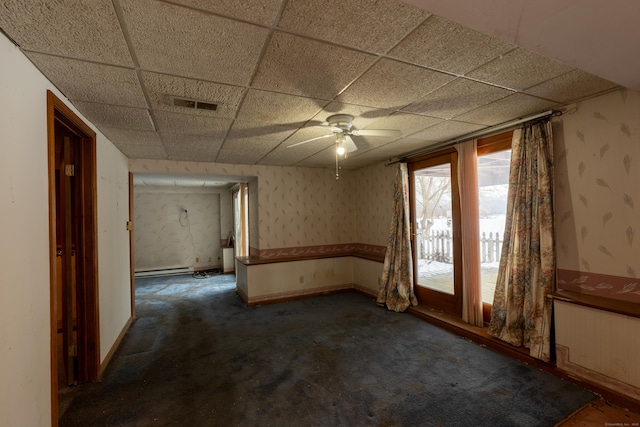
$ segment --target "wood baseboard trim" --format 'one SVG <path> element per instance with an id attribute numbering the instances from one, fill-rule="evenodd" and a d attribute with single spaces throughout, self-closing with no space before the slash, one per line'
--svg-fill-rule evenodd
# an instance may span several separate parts
<path id="1" fill-rule="evenodd" d="M 570 349 L 567 347 L 556 343 L 557 368 L 564 371 L 570 375 L 574 375 L 590 383 L 597 384 L 605 389 L 615 392 L 617 390 L 634 400 L 640 402 L 640 388 L 636 387 L 600 373 L 576 364 L 570 360 Z"/>
<path id="2" fill-rule="evenodd" d="M 132 315 L 128 320 L 121 331 L 102 363 L 100 364 L 98 372 L 98 379 L 101 379 L 104 372 L 111 360 L 116 351 L 120 345 L 126 333 L 129 329 L 135 319 Z"/>
<path id="3" fill-rule="evenodd" d="M 251 307 L 268 304 L 278 303 L 305 298 L 336 293 L 352 291 L 354 288 L 354 284 L 344 284 L 342 285 L 337 285 L 317 288 L 313 288 L 308 290 L 284 292 L 255 297 L 250 297 L 246 299 L 241 295 L 246 305 Z"/>
<path id="4" fill-rule="evenodd" d="M 566 381 L 573 383 L 591 391 L 606 400 L 618 406 L 640 413 L 640 400 L 636 400 L 631 396 L 623 393 L 619 390 L 612 390 L 586 378 L 580 377 L 564 370 L 552 363 L 546 363 L 530 356 L 527 349 L 515 347 L 488 334 L 486 329 L 470 325 L 453 316 L 431 308 L 419 305 L 415 307 L 410 307 L 407 312 L 436 326 L 477 343 L 491 350 L 521 361 L 539 369 L 552 374 Z"/>

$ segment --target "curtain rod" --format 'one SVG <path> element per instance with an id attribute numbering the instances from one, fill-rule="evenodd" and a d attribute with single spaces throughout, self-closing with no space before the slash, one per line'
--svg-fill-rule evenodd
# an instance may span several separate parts
<path id="1" fill-rule="evenodd" d="M 483 129 L 446 141 L 435 144 L 388 160 L 384 165 L 387 166 L 397 163 L 419 156 L 430 153 L 453 146 L 456 143 L 484 136 L 515 127 L 521 124 L 550 116 L 557 116 L 562 115 L 562 112 L 557 110 L 549 110 L 531 116 L 506 122 Z"/>

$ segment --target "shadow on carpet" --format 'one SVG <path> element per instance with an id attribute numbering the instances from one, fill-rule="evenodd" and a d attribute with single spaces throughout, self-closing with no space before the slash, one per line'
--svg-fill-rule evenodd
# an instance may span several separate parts
<path id="1" fill-rule="evenodd" d="M 373 300 L 357 293 L 342 293 L 247 309 L 235 292 L 233 276 L 220 276 L 204 279 L 182 278 L 147 280 L 137 285 L 137 317 L 100 382 L 82 385 L 61 421 L 60 426 L 462 426 L 552 426 L 595 397 L 592 393 L 543 371 L 501 355 L 406 314 L 398 314 L 377 306 Z"/>

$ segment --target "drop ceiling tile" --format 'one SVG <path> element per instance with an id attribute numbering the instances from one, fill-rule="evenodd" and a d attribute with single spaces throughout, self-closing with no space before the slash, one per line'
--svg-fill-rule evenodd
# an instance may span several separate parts
<path id="1" fill-rule="evenodd" d="M 154 129 L 148 110 L 144 108 L 137 108 L 95 103 L 80 101 L 72 102 L 80 112 L 91 122 L 99 128 L 108 127 L 138 130 L 144 130 L 153 131 Z"/>
<path id="2" fill-rule="evenodd" d="M 222 118 L 234 118 L 244 95 L 245 89 L 241 87 L 179 77 L 147 72 L 143 72 L 142 75 L 153 109 L 179 113 Z M 171 105 L 170 96 L 218 104 L 216 111 L 187 108 Z"/>
<path id="3" fill-rule="evenodd" d="M 405 138 L 408 136 L 432 126 L 443 121 L 443 120 L 439 118 L 429 117 L 401 112 L 397 112 L 382 118 L 369 125 L 366 129 L 396 129 L 401 131 L 401 138 Z"/>
<path id="4" fill-rule="evenodd" d="M 233 124 L 227 136 L 228 139 L 258 138 L 267 141 L 274 141 L 281 142 L 290 136 L 298 128 L 298 124 L 292 125 L 280 125 L 263 122 L 236 120 Z"/>
<path id="5" fill-rule="evenodd" d="M 235 0 L 218 0 L 214 1 L 208 0 L 174 0 L 174 3 L 180 4 L 210 12 L 266 25 L 274 24 L 275 18 L 283 0 L 263 0 L 257 1 Z"/>
<path id="6" fill-rule="evenodd" d="M 300 151 L 308 149 L 314 152 L 314 147 L 323 145 L 324 144 L 333 144 L 336 142 L 334 134 L 328 126 L 323 125 L 319 126 L 310 126 L 301 128 L 283 142 L 283 146 L 277 149 L 285 148 L 298 143 L 309 140 L 309 139 L 320 138 L 305 144 L 300 145 L 291 148 L 291 150 Z"/>
<path id="7" fill-rule="evenodd" d="M 459 78 L 432 92 L 403 109 L 404 111 L 436 117 L 445 119 L 449 119 L 512 94 L 514 93 L 508 90 L 462 78 Z"/>
<path id="8" fill-rule="evenodd" d="M 373 163 L 385 161 L 392 158 L 401 156 L 414 151 L 423 149 L 428 146 L 437 143 L 432 141 L 426 141 L 422 139 L 414 138 L 404 138 L 396 142 L 390 144 L 386 144 L 376 148 L 357 155 L 352 156 L 352 161 L 364 162 L 369 165 Z"/>
<path id="9" fill-rule="evenodd" d="M 417 99 L 447 83 L 456 77 L 411 65 L 383 58 L 348 88 L 337 99 L 343 102 L 380 108 L 401 109 Z"/>
<path id="10" fill-rule="evenodd" d="M 132 145 L 128 144 L 116 144 L 116 147 L 127 157 L 131 159 L 139 158 L 146 159 L 166 159 L 168 158 L 164 148 L 165 147 L 147 146 L 135 144 Z"/>
<path id="11" fill-rule="evenodd" d="M 302 167 L 312 167 L 329 168 L 335 170 L 335 150 L 333 146 L 331 146 L 319 151 L 315 154 L 310 156 L 295 163 L 295 166 Z M 339 165 L 342 166 L 345 160 L 339 160 Z"/>
<path id="12" fill-rule="evenodd" d="M 335 144 L 335 137 L 328 137 L 305 144 L 290 148 L 287 147 L 295 142 L 293 141 L 286 141 L 262 158 L 258 163 L 260 165 L 271 165 L 275 166 L 280 165 L 294 165 L 307 158 Z M 303 140 L 306 138 L 299 138 L 299 140 Z"/>
<path id="13" fill-rule="evenodd" d="M 443 142 L 457 137 L 463 135 L 477 131 L 486 127 L 484 125 L 461 122 L 452 120 L 448 120 L 435 125 L 415 134 L 411 135 L 411 140 L 422 140 L 427 145 L 432 142 Z"/>
<path id="14" fill-rule="evenodd" d="M 200 135 L 206 135 L 218 138 L 223 138 L 226 134 L 232 122 L 232 119 L 218 118 L 187 114 L 182 114 L 155 110 L 154 113 L 159 132 L 177 134 Z"/>
<path id="15" fill-rule="evenodd" d="M 135 71 L 131 69 L 88 62 L 36 53 L 27 53 L 27 55 L 49 80 L 54 81 L 57 87 L 72 101 L 83 101 L 133 107 L 145 108 L 147 107 L 140 83 Z"/>
<path id="16" fill-rule="evenodd" d="M 250 89 L 247 94 L 237 116 L 238 120 L 251 120 L 284 125 L 295 123 L 305 123 L 316 115 L 326 103 L 325 101 L 297 96 Z"/>
<path id="17" fill-rule="evenodd" d="M 353 116 L 353 129 L 362 129 L 379 119 L 379 118 L 387 116 L 393 112 L 385 109 L 380 109 L 353 104 L 348 104 L 340 102 L 332 102 L 327 105 L 315 116 L 315 120 L 320 124 L 327 124 L 327 119 L 331 116 L 337 114 L 348 114 Z"/>
<path id="18" fill-rule="evenodd" d="M 101 0 L 94 1 L 74 0 L 52 2 L 47 0 L 7 0 L 2 2 L 2 13 L 0 13 L 0 27 L 8 34 L 25 50 L 125 66 L 134 66 L 111 1 Z"/>
<path id="19" fill-rule="evenodd" d="M 167 155 L 162 144 L 159 136 L 156 132 L 135 130 L 116 128 L 103 127 L 99 130 L 124 154 L 130 158 L 166 159 Z"/>
<path id="20" fill-rule="evenodd" d="M 375 56 L 344 48 L 280 32 L 275 32 L 271 39 L 252 84 L 254 88 L 324 99 L 332 99 L 340 93 L 346 86 L 360 75 L 376 60 Z"/>
<path id="21" fill-rule="evenodd" d="M 280 143 L 277 141 L 271 141 L 259 138 L 237 138 L 233 139 L 227 138 L 217 157 L 216 162 L 221 163 L 255 164 Z"/>
<path id="22" fill-rule="evenodd" d="M 573 70 L 568 73 L 527 89 L 525 91 L 526 93 L 562 103 L 566 103 L 570 102 L 594 95 L 601 92 L 615 88 L 616 84 L 582 71 L 580 70 Z"/>
<path id="23" fill-rule="evenodd" d="M 247 85 L 253 73 L 268 32 L 266 28 L 231 20 L 172 4 L 148 0 L 120 0 L 134 49 L 141 67 L 146 70 L 237 85 Z"/>
<path id="24" fill-rule="evenodd" d="M 117 128 L 105 127 L 100 128 L 101 132 L 112 142 L 117 146 L 124 145 L 137 145 L 151 147 L 162 148 L 163 146 L 158 133 L 151 131 L 145 131 Z"/>
<path id="25" fill-rule="evenodd" d="M 203 152 L 212 153 L 214 157 L 217 152 L 223 144 L 223 138 L 215 137 L 208 135 L 178 134 L 160 132 L 159 134 L 163 145 L 167 149 L 171 148 L 173 150 L 183 149 L 186 150 L 199 150 Z"/>
<path id="26" fill-rule="evenodd" d="M 468 73 L 467 76 L 471 78 L 490 83 L 517 90 L 522 90 L 537 84 L 569 72 L 573 69 L 552 59 L 546 58 L 532 52 L 517 48 Z"/>
<path id="27" fill-rule="evenodd" d="M 520 93 L 515 94 L 456 117 L 455 120 L 486 125 L 490 126 L 506 122 L 544 111 L 551 108 L 557 104 L 557 103 Z"/>
<path id="28" fill-rule="evenodd" d="M 438 16 L 433 15 L 390 52 L 390 56 L 424 66 L 439 70 L 462 75 L 493 59 L 513 49 L 514 45 L 467 28 Z"/>
<path id="29" fill-rule="evenodd" d="M 395 0 L 380 0 L 364 4 L 357 0 L 329 0 L 320 2 L 308 1 L 289 1 L 278 23 L 279 27 L 298 33 L 315 37 L 342 45 L 351 46 L 370 52 L 385 53 L 427 17 L 430 13 Z"/>
<path id="30" fill-rule="evenodd" d="M 214 162 L 222 143 L 222 138 L 214 138 L 209 136 L 182 134 L 174 134 L 160 133 L 168 159 L 173 160 L 197 161 L 202 162 Z"/>

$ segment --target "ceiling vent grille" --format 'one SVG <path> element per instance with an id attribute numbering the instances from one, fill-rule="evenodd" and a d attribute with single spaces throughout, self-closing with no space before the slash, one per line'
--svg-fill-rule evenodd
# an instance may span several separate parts
<path id="1" fill-rule="evenodd" d="M 216 111 L 219 104 L 215 103 L 208 102 L 188 99 L 175 97 L 171 96 L 170 99 L 170 104 L 173 106 L 195 109 L 214 111 Z"/>

